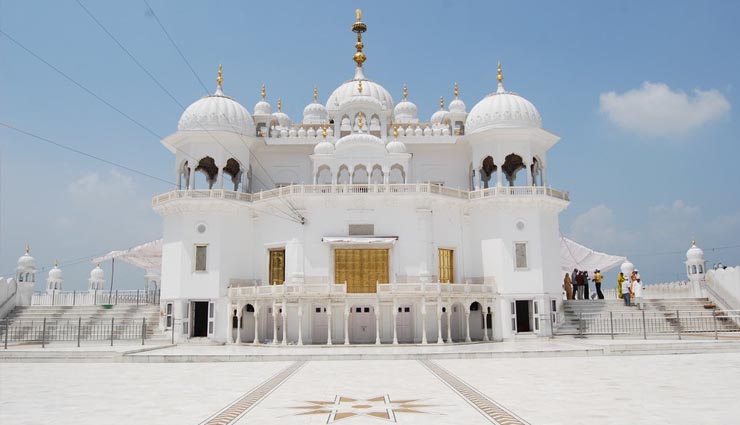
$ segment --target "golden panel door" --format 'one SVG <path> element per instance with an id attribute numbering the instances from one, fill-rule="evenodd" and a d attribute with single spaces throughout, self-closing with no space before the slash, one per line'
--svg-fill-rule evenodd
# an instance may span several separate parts
<path id="1" fill-rule="evenodd" d="M 388 283 L 389 277 L 388 249 L 335 249 L 335 283 L 339 284 L 347 282 L 347 287 L 346 289 L 348 293 L 376 293 L 376 282 L 384 283 Z"/>
<path id="2" fill-rule="evenodd" d="M 442 283 L 449 283 L 454 281 L 454 251 L 450 249 L 438 249 L 439 263 L 439 281 Z"/>
<path id="3" fill-rule="evenodd" d="M 278 249 L 274 250 L 269 250 L 269 284 L 273 285 L 276 284 L 283 284 L 285 279 L 285 249 Z"/>

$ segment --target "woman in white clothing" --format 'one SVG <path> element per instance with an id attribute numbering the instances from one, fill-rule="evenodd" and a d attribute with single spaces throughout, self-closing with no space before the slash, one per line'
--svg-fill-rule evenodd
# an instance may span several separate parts
<path id="1" fill-rule="evenodd" d="M 642 309 L 643 295 L 643 287 L 641 283 L 641 279 L 637 278 L 632 284 L 632 288 L 634 295 L 636 303 L 639 309 Z"/>

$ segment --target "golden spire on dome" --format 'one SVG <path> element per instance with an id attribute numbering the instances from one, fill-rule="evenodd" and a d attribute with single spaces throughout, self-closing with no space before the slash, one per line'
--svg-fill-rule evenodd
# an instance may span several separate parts
<path id="1" fill-rule="evenodd" d="M 222 87 L 223 79 L 223 68 L 221 64 L 220 64 L 218 68 L 218 75 L 216 80 L 217 82 L 218 88 L 220 88 Z"/>
<path id="2" fill-rule="evenodd" d="M 502 83 L 504 79 L 503 75 L 502 66 L 500 61 L 498 61 L 497 70 L 497 79 L 499 83 Z"/>
<path id="3" fill-rule="evenodd" d="M 398 129 L 398 125 L 394 125 L 393 128 L 393 135 L 396 139 L 397 138 L 399 134 Z"/>
<path id="4" fill-rule="evenodd" d="M 403 100 L 407 100 L 408 95 L 408 91 L 407 86 L 405 83 L 403 86 Z"/>
<path id="5" fill-rule="evenodd" d="M 322 137 L 325 139 L 327 136 L 327 125 L 322 125 Z"/>
<path id="6" fill-rule="evenodd" d="M 445 101 L 443 96 L 440 96 L 440 103 L 439 101 L 440 109 L 442 109 L 443 110 L 445 106 Z"/>
<path id="7" fill-rule="evenodd" d="M 692 238 L 692 243 L 691 241 L 692 246 L 695 246 L 696 245 L 696 241 L 695 238 L 696 237 Z"/>
<path id="8" fill-rule="evenodd" d="M 354 54 L 353 59 L 356 63 L 358 67 L 362 67 L 366 57 L 363 51 L 364 45 L 362 41 L 362 33 L 366 32 L 367 28 L 366 24 L 362 22 L 362 13 L 361 9 L 356 9 L 356 22 L 351 26 L 352 31 L 357 34 L 357 41 L 355 45 L 356 49 L 356 53 Z"/>
<path id="9" fill-rule="evenodd" d="M 318 90 L 317 86 L 314 86 L 313 95 L 314 102 L 317 102 L 318 100 Z"/>
<path id="10" fill-rule="evenodd" d="M 282 106 L 282 102 L 281 98 L 278 98 L 277 104 L 278 112 L 281 112 Z"/>
<path id="11" fill-rule="evenodd" d="M 457 99 L 459 98 L 459 87 L 457 83 L 455 81 L 454 86 L 454 88 L 453 92 L 456 100 Z"/>
<path id="12" fill-rule="evenodd" d="M 58 259 L 55 259 L 54 267 L 57 268 L 58 266 Z"/>
<path id="13" fill-rule="evenodd" d="M 265 100 L 266 96 L 266 88 L 265 84 L 262 84 L 261 89 L 261 96 L 262 100 Z"/>
<path id="14" fill-rule="evenodd" d="M 26 246 L 25 252 L 27 255 L 30 254 L 30 246 L 28 243 Z"/>

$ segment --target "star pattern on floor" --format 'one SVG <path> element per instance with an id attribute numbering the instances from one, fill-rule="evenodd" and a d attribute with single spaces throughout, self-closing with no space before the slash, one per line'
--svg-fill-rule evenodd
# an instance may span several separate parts
<path id="1" fill-rule="evenodd" d="M 435 406 L 431 404 L 419 404 L 420 399 L 398 400 L 392 400 L 388 394 L 364 399 L 337 395 L 333 401 L 305 401 L 306 405 L 291 407 L 302 411 L 295 415 L 327 415 L 327 424 L 333 423 L 356 416 L 365 416 L 397 424 L 396 413 L 431 414 L 419 409 Z"/>

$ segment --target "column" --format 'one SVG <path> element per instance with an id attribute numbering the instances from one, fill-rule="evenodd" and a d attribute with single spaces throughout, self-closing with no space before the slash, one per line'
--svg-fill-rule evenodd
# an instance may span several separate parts
<path id="1" fill-rule="evenodd" d="M 486 305 L 484 308 L 483 306 L 483 330 L 484 334 L 483 339 L 485 341 L 489 341 L 487 324 L 488 308 Z"/>
<path id="2" fill-rule="evenodd" d="M 277 325 L 277 306 L 275 302 L 273 302 L 272 312 L 273 320 L 273 344 L 278 344 Z"/>
<path id="3" fill-rule="evenodd" d="M 438 300 L 437 307 L 437 313 L 438 331 L 438 335 L 437 344 L 441 344 L 443 343 L 442 334 L 442 330 L 441 326 L 442 320 L 441 321 L 442 315 L 442 309 L 441 304 Z"/>
<path id="4" fill-rule="evenodd" d="M 238 306 L 237 304 L 237 334 L 236 341 L 237 345 L 242 343 L 241 335 L 242 321 L 243 311 L 243 307 L 240 303 Z"/>
<path id="5" fill-rule="evenodd" d="M 394 303 L 393 310 L 393 342 L 392 342 L 394 345 L 398 345 L 397 332 L 397 307 Z"/>
<path id="6" fill-rule="evenodd" d="M 345 305 L 344 318 L 344 345 L 349 345 L 349 331 L 348 327 L 349 311 L 347 307 Z"/>
<path id="7" fill-rule="evenodd" d="M 470 333 L 470 329 L 469 322 L 470 312 L 468 308 L 465 308 L 465 341 L 467 342 L 471 342 Z"/>
<path id="8" fill-rule="evenodd" d="M 451 305 L 448 304 L 446 308 L 447 324 L 447 343 L 451 344 L 452 343 L 451 330 Z"/>
<path id="9" fill-rule="evenodd" d="M 189 167 L 189 176 L 188 180 L 187 189 L 192 190 L 194 189 L 194 184 L 195 176 L 196 170 L 195 172 L 195 167 Z"/>
<path id="10" fill-rule="evenodd" d="M 545 168 L 546 167 L 542 166 L 540 168 L 540 185 L 544 187 L 546 185 Z"/>
<path id="11" fill-rule="evenodd" d="M 259 326 L 258 328 L 259 312 L 256 302 L 254 304 L 254 337 L 253 344 L 257 345 L 258 344 L 259 344 L 258 332 Z"/>
<path id="12" fill-rule="evenodd" d="M 378 345 L 380 344 L 380 322 L 379 324 L 380 310 L 379 306 L 378 304 L 375 308 L 375 312 L 376 332 L 376 339 L 375 344 Z"/>
<path id="13" fill-rule="evenodd" d="M 425 298 L 422 298 L 422 308 L 421 312 L 422 322 L 422 344 L 427 344 L 426 321 L 426 307 Z"/>
<path id="14" fill-rule="evenodd" d="M 382 169 L 383 175 L 383 182 L 385 185 L 389 184 L 389 178 L 390 170 L 388 169 Z"/>
<path id="15" fill-rule="evenodd" d="M 233 306 L 229 304 L 229 314 L 227 318 L 228 322 L 228 326 L 227 327 L 228 331 L 227 335 L 227 344 L 234 344 L 235 340 L 234 336 L 233 335 L 233 327 L 234 311 Z"/>
<path id="16" fill-rule="evenodd" d="M 287 319 L 288 313 L 287 315 L 288 309 L 287 303 L 284 299 L 282 305 L 282 344 L 283 346 L 287 345 Z"/>
<path id="17" fill-rule="evenodd" d="M 332 316 L 331 307 L 331 303 L 330 301 L 327 305 L 327 323 L 328 321 L 327 330 L 327 345 L 332 345 Z"/>
<path id="18" fill-rule="evenodd" d="M 217 165 L 218 169 L 215 183 L 212 188 L 219 189 L 223 189 L 223 169 L 224 165 Z"/>
<path id="19" fill-rule="evenodd" d="M 528 186 L 532 186 L 533 184 L 533 180 L 531 164 L 526 162 L 524 163 L 526 174 L 526 185 Z"/>
<path id="20" fill-rule="evenodd" d="M 303 314 L 301 301 L 299 299 L 298 312 L 298 341 L 297 345 L 301 346 L 303 345 L 302 334 L 302 318 Z"/>
<path id="21" fill-rule="evenodd" d="M 497 187 L 502 187 L 503 175 L 504 173 L 502 168 L 503 164 L 495 164 L 497 167 L 497 173 L 496 171 L 497 179 L 497 184 L 496 182 Z"/>

